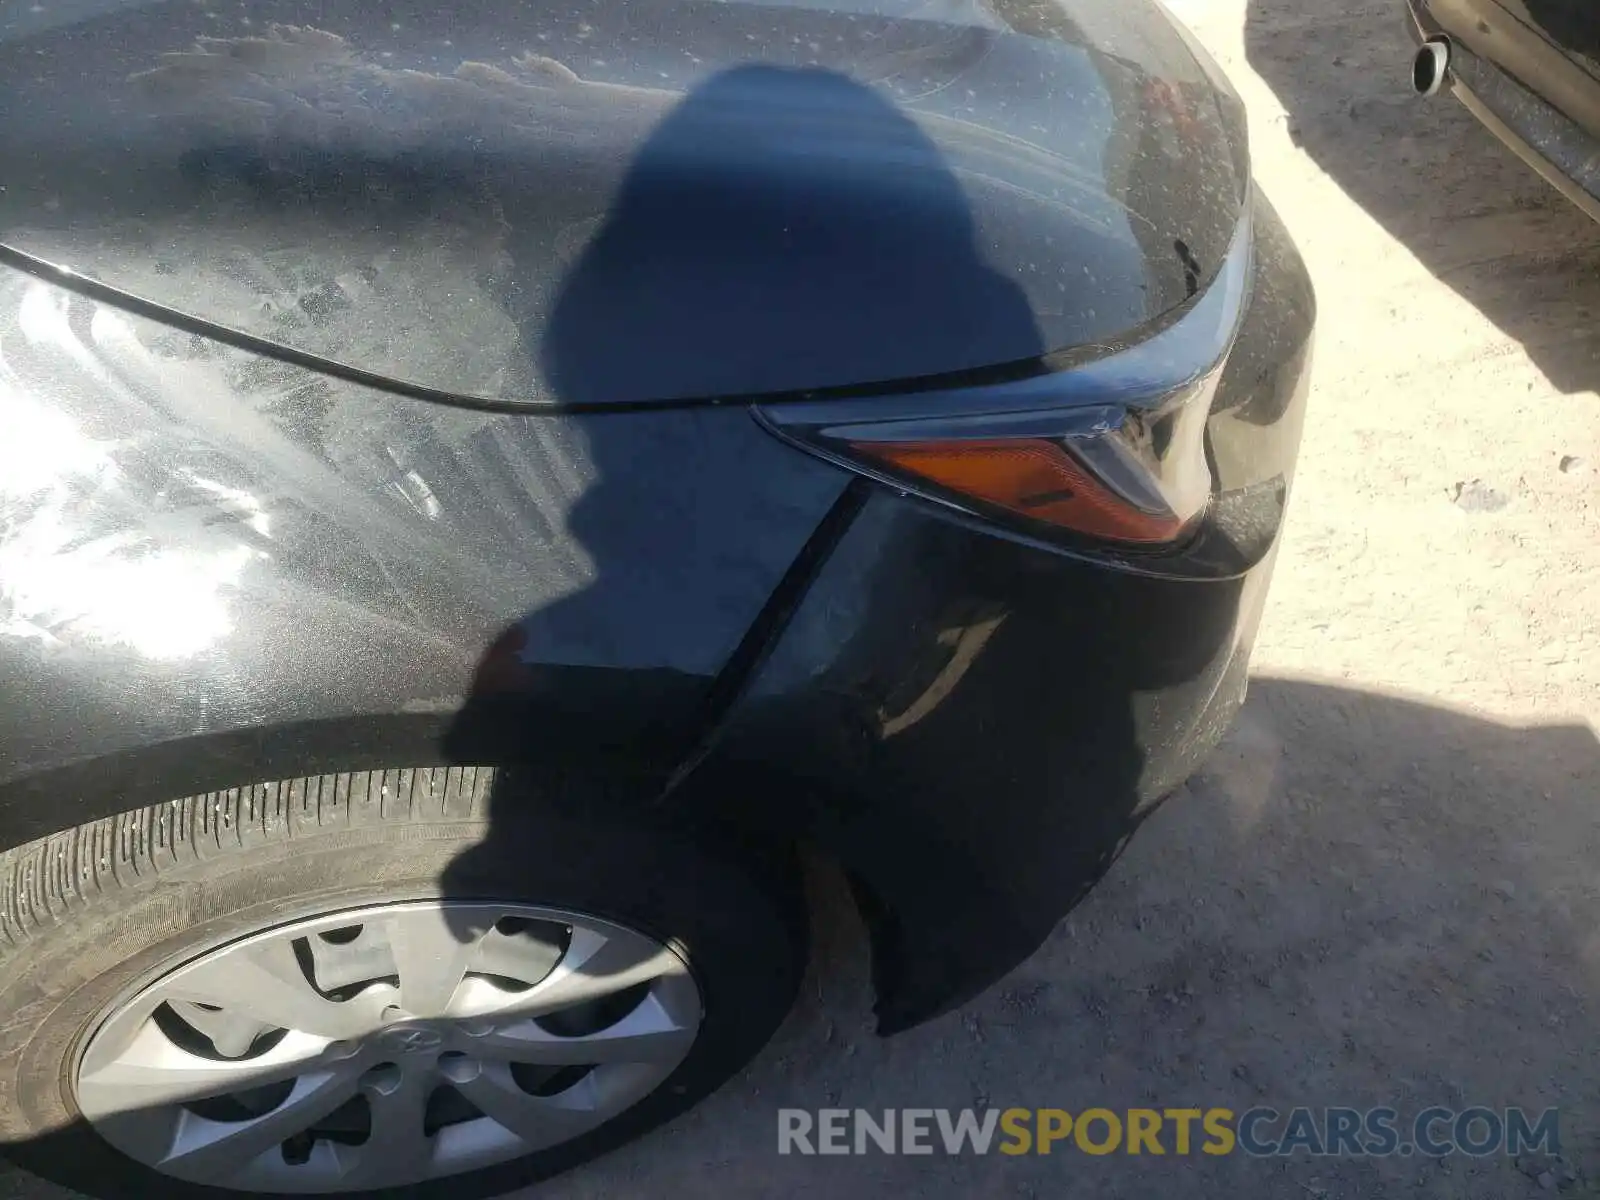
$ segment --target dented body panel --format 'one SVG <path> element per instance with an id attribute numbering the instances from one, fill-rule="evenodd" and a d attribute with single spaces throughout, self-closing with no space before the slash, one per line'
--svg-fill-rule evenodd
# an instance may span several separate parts
<path id="1" fill-rule="evenodd" d="M 1313 304 L 1304 269 L 1270 207 L 1251 187 L 1238 100 L 1159 8 L 1149 3 L 736 4 L 651 0 L 578 8 L 246 1 L 233 7 L 113 2 L 0 16 L 0 509 L 0 848 L 155 801 L 322 773 L 454 762 L 535 765 L 543 778 L 606 776 L 614 801 L 824 848 L 851 872 L 872 927 L 882 1028 L 903 1029 L 969 997 L 1024 958 L 1099 874 L 1142 816 L 1217 742 L 1239 702 L 1303 419 Z M 1201 533 L 1159 574 L 950 511 L 785 444 L 753 415 L 751 401 L 861 401 L 1035 380 L 1168 329 L 1203 302 L 1233 246 L 1242 314 L 1202 356 L 1211 496 Z M 1180 383 L 1190 363 L 1157 364 Z"/>

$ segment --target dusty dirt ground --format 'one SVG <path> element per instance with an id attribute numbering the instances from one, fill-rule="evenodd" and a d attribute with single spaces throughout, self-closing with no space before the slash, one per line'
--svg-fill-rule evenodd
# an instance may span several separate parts
<path id="1" fill-rule="evenodd" d="M 1401 0 L 1172 0 L 1234 79 L 1250 108 L 1257 175 L 1296 235 L 1320 292 L 1319 358 L 1293 509 L 1243 720 L 1208 768 L 1146 826 L 1106 881 L 1027 965 L 968 1009 L 887 1043 L 870 1034 L 865 955 L 847 913 L 827 926 L 803 1004 L 758 1064 L 695 1113 L 649 1140 L 539 1192 L 563 1200 L 657 1196 L 876 1197 L 1216 1196 L 1235 1200 L 1600 1194 L 1600 577 L 1600 232 L 1476 125 L 1452 98 L 1419 103 L 1407 89 L 1408 38 Z M 780 1158 L 775 1152 L 777 1107 L 1271 1105 L 1561 1106 L 1564 1157 L 1581 1179 L 1554 1172 L 1550 1189 L 1506 1159 L 1291 1160 L 1108 1158 Z"/>
<path id="2" fill-rule="evenodd" d="M 1297 236 L 1320 292 L 1320 350 L 1299 478 L 1248 705 L 1236 732 L 1203 773 L 1148 824 L 1106 881 L 1030 962 L 968 1009 L 889 1042 L 871 1035 L 865 954 L 853 918 L 826 880 L 818 951 L 803 1003 L 747 1074 L 673 1127 L 538 1192 L 553 1200 L 674 1196 L 827 1197 L 1311 1197 L 1516 1197 L 1552 1191 L 1508 1161 L 1107 1158 L 779 1158 L 774 1111 L 781 1106 L 1292 1106 L 1561 1105 L 1565 1157 L 1582 1178 L 1550 1177 L 1559 1195 L 1600 1193 L 1600 569 L 1600 234 L 1445 98 L 1421 104 L 1406 89 L 1407 42 L 1399 0 L 1172 0 L 1235 80 L 1250 106 L 1257 175 Z M 4 1175 L 0 1195 L 41 1200 L 47 1188 Z"/>

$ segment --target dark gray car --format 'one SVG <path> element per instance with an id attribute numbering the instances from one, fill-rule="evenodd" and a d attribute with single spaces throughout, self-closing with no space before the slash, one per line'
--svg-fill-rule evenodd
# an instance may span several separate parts
<path id="1" fill-rule="evenodd" d="M 808 957 L 800 846 L 842 867 L 870 932 L 879 1030 L 892 1035 L 967 1001 L 1026 958 L 1221 736 L 1242 700 L 1304 418 L 1314 304 L 1302 262 L 1251 174 L 1241 104 L 1203 52 L 1150 0 L 511 3 L 506 0 L 0 4 L 0 1043 L 0 1143 L 29 1168 L 96 1197 L 376 1193 L 443 1200 L 492 1194 L 577 1164 L 671 1119 L 742 1069 L 790 1010 Z"/>

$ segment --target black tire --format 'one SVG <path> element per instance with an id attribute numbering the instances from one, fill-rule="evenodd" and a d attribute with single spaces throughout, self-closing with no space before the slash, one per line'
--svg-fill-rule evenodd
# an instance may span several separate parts
<path id="1" fill-rule="evenodd" d="M 688 1057 L 662 1086 L 606 1124 L 573 1141 L 513 1162 L 404 1189 L 351 1195 L 461 1200 L 496 1195 L 592 1159 L 689 1109 L 746 1064 L 768 1040 L 793 1004 L 805 963 L 804 911 L 793 857 L 725 845 L 716 837 L 592 810 L 569 790 L 560 804 L 521 786 L 513 802 L 507 779 L 488 769 L 459 767 L 322 776 L 190 798 L 103 820 L 0 854 L 0 1150 L 20 1166 L 55 1182 L 96 1197 L 236 1200 L 247 1193 L 182 1183 L 124 1157 L 99 1138 L 77 1111 L 71 1081 L 77 1057 L 101 1012 L 129 988 L 188 958 L 256 930 L 345 907 L 432 897 L 520 901 L 586 912 L 650 933 L 685 957 L 701 991 L 705 1021 Z"/>

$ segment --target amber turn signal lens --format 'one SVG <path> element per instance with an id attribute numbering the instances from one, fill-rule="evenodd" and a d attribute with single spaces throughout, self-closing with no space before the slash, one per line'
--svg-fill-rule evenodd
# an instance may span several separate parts
<path id="1" fill-rule="evenodd" d="M 951 491 L 1091 537 L 1131 544 L 1154 545 L 1174 541 L 1185 525 L 1174 513 L 1154 514 L 1138 508 L 1096 479 L 1062 447 L 1045 439 L 994 439 L 986 440 L 925 442 L 852 442 L 853 451 L 901 472 L 919 477 Z"/>

